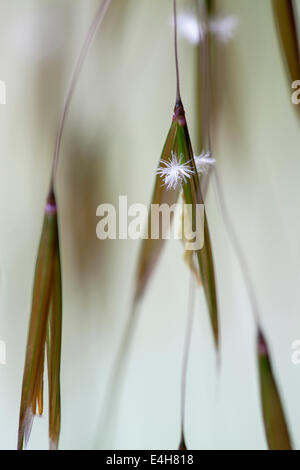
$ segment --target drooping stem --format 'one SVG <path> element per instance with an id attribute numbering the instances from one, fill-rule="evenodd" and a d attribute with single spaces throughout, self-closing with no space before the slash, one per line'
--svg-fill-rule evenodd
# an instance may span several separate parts
<path id="1" fill-rule="evenodd" d="M 62 138 L 65 122 L 73 94 L 85 59 L 98 29 L 103 19 L 111 1 L 112 0 L 103 0 L 100 5 L 91 24 L 87 35 L 77 60 L 68 86 L 57 129 L 55 147 L 52 167 L 50 185 L 50 192 L 53 191 L 56 173 L 60 154 Z"/>
<path id="2" fill-rule="evenodd" d="M 179 67 L 178 57 L 177 30 L 177 9 L 176 0 L 173 0 L 173 4 L 174 22 L 174 45 L 175 55 L 176 75 L 176 103 L 178 103 L 181 101 L 180 92 L 180 88 Z"/>
<path id="3" fill-rule="evenodd" d="M 191 342 L 193 322 L 194 320 L 195 289 L 195 284 L 193 272 L 191 274 L 189 289 L 188 306 L 188 311 L 187 324 L 184 345 L 183 360 L 182 364 L 181 387 L 181 440 L 184 441 L 185 412 L 186 397 L 187 379 L 188 362 L 189 358 Z"/>

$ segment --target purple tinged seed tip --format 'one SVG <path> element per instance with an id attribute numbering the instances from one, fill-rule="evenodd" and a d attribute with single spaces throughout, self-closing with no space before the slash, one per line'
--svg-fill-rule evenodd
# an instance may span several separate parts
<path id="1" fill-rule="evenodd" d="M 48 214 L 54 214 L 58 211 L 57 210 L 56 204 L 52 204 L 47 202 L 46 205 L 45 212 Z"/>
<path id="2" fill-rule="evenodd" d="M 176 121 L 176 119 L 181 126 L 185 126 L 186 124 L 185 116 L 185 112 L 182 104 L 180 100 L 177 102 L 176 102 L 174 110 L 173 121 Z"/>
<path id="3" fill-rule="evenodd" d="M 261 331 L 258 332 L 258 337 L 257 342 L 258 352 L 260 356 L 268 356 L 268 348 L 265 340 L 263 335 Z"/>
<path id="4" fill-rule="evenodd" d="M 57 210 L 56 201 L 54 193 L 52 189 L 51 189 L 47 198 L 45 210 L 46 214 L 56 214 Z"/>

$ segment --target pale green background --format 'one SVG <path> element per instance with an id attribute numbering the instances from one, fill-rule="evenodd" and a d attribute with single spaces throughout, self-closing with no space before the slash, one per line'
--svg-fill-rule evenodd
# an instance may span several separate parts
<path id="1" fill-rule="evenodd" d="M 99 433 L 99 419 L 105 405 L 104 394 L 129 310 L 133 278 L 139 243 L 132 241 L 99 241 L 96 237 L 96 207 L 103 202 L 117 203 L 119 195 L 128 195 L 129 202 L 149 203 L 156 165 L 171 121 L 175 90 L 171 19 L 172 0 L 112 0 L 112 4 L 86 62 L 71 108 L 65 132 L 58 175 L 57 195 L 59 204 L 64 296 L 62 366 L 62 427 L 60 447 L 66 449 L 112 448 L 123 449 L 176 449 L 179 441 L 180 374 L 187 305 L 189 274 L 182 258 L 182 245 L 177 241 L 169 241 L 144 302 L 123 390 L 116 427 L 104 434 Z M 234 41 L 219 48 L 219 121 L 213 137 L 213 146 L 231 215 L 247 258 L 259 302 L 262 320 L 273 354 L 274 364 L 296 448 L 300 447 L 300 367 L 291 363 L 291 343 L 300 337 L 300 252 L 299 121 L 290 101 L 290 92 L 282 64 L 269 0 L 221 0 L 222 11 L 239 17 L 239 27 Z M 0 449 L 16 448 L 19 405 L 34 268 L 47 189 L 56 128 L 64 92 L 75 60 L 98 2 L 93 0 L 0 0 L 0 77 L 7 85 L 7 105 L 0 105 L 0 270 L 0 338 L 7 343 L 7 365 L 0 367 Z M 223 224 L 212 186 L 207 207 L 215 259 L 222 331 L 222 374 L 217 378 L 211 331 L 201 289 L 197 296 L 197 309 L 188 379 L 186 437 L 189 448 L 214 449 L 266 449 L 259 401 L 253 321 L 243 279 Z M 192 139 L 196 143 L 195 98 L 195 49 L 182 39 L 179 45 L 182 92 Z M 47 414 L 34 422 L 29 448 L 47 448 Z"/>

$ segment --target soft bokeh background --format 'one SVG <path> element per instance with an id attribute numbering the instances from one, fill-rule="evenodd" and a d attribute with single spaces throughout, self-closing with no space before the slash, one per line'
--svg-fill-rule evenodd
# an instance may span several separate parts
<path id="1" fill-rule="evenodd" d="M 172 116 L 175 88 L 171 19 L 172 0 L 113 0 L 102 27 L 89 54 L 73 100 L 65 131 L 57 184 L 63 271 L 64 307 L 62 362 L 62 427 L 60 447 L 64 449 L 116 448 L 153 449 L 177 448 L 179 440 L 179 409 L 181 361 L 186 320 L 189 274 L 182 258 L 182 247 L 179 241 L 169 241 L 144 301 L 121 397 L 117 421 L 107 433 L 102 431 L 100 418 L 105 408 L 105 395 L 112 366 L 129 312 L 132 284 L 139 243 L 135 241 L 99 241 L 96 237 L 96 207 L 103 202 L 117 204 L 119 195 L 128 195 L 129 203 L 149 203 L 155 170 Z M 239 27 L 234 40 L 225 46 L 217 46 L 217 67 L 219 120 L 213 136 L 213 146 L 228 206 L 247 259 L 259 301 L 262 320 L 272 350 L 274 365 L 295 445 L 300 448 L 300 367 L 291 363 L 291 343 L 300 337 L 300 254 L 299 123 L 292 105 L 273 20 L 270 0 L 223 0 L 218 2 L 220 10 L 239 17 Z M 0 203 L 1 219 L 0 242 L 0 338 L 7 344 L 7 365 L 0 365 L 0 449 L 10 449 L 16 446 L 20 394 L 35 260 L 41 228 L 57 123 L 65 90 L 76 58 L 98 3 L 94 0 L 0 0 L 0 77 L 7 85 L 7 105 L 0 105 Z M 186 436 L 189 448 L 212 449 L 266 449 L 260 409 L 252 315 L 243 279 L 222 220 L 212 185 L 206 202 L 215 258 L 222 331 L 222 367 L 220 377 L 216 375 L 215 357 L 210 327 L 201 289 L 197 293 L 196 317 L 188 375 Z M 179 42 L 182 94 L 191 134 L 197 153 L 196 100 L 196 51 L 185 40 Z M 35 420 L 29 448 L 47 448 L 47 417 Z M 179 1 L 180 9 L 193 2 Z"/>

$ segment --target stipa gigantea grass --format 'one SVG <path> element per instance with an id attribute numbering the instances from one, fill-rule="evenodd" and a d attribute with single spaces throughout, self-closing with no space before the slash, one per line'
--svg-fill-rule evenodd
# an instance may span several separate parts
<path id="1" fill-rule="evenodd" d="M 20 410 L 18 438 L 18 450 L 23 449 L 27 445 L 34 416 L 43 413 L 43 397 L 45 350 L 47 355 L 49 410 L 49 449 L 57 449 L 59 440 L 61 415 L 60 378 L 62 319 L 62 290 L 60 256 L 57 212 L 57 206 L 54 191 L 55 180 L 65 120 L 79 75 L 90 46 L 103 19 L 111 0 L 103 0 L 98 8 L 77 61 L 66 95 L 57 131 L 53 162 L 50 183 L 50 189 L 46 203 L 44 221 L 36 263 L 32 301 L 32 306 L 29 327 L 22 387 Z"/>
<path id="2" fill-rule="evenodd" d="M 35 275 L 33 299 L 23 383 L 22 399 L 20 412 L 19 449 L 28 439 L 33 417 L 37 412 L 43 413 L 43 375 L 46 344 L 48 372 L 49 396 L 49 434 L 51 447 L 57 447 L 60 427 L 60 389 L 59 382 L 62 314 L 60 261 L 56 206 L 54 191 L 52 190 L 47 201 L 44 224 L 41 239 Z M 184 109 L 178 93 L 173 119 L 160 162 L 169 162 L 172 154 L 178 155 L 183 162 L 191 166 L 193 173 L 181 186 L 168 192 L 157 175 L 152 203 L 159 204 L 166 203 L 171 206 L 178 198 L 182 188 L 185 201 L 194 207 L 205 199 L 202 177 L 198 178 L 191 144 L 185 119 Z M 258 333 L 258 357 L 263 413 L 267 438 L 270 449 L 291 449 L 291 442 L 278 390 L 272 369 L 270 356 L 266 342 L 257 323 Z M 208 305 L 216 345 L 218 345 L 218 320 L 213 263 L 207 224 L 205 220 L 205 240 L 204 249 L 196 252 L 197 267 L 201 275 Z M 164 240 L 153 240 L 151 238 L 142 245 L 140 261 L 138 267 L 137 286 L 133 304 L 139 303 L 146 289 L 148 281 L 163 249 Z M 292 33 L 293 41 L 287 40 L 286 53 L 290 71 L 297 69 L 294 65 L 295 51 L 293 46 L 290 53 L 290 44 L 296 45 L 295 36 Z M 294 28 L 291 15 L 278 16 L 280 20 L 287 18 L 286 23 Z M 186 449 L 184 434 L 182 431 L 180 449 Z M 194 262 L 189 259 L 189 266 L 195 272 Z M 58 143 L 59 148 L 61 136 L 60 132 Z M 292 5 L 288 1 L 284 5 Z M 62 123 L 66 117 L 64 113 Z M 288 38 L 291 36 L 281 35 Z"/>
<path id="3" fill-rule="evenodd" d="M 177 40 L 176 3 L 174 0 L 174 37 L 176 66 L 177 88 L 177 95 L 172 122 L 163 150 L 159 163 L 159 168 L 161 168 L 165 162 L 170 162 L 173 154 L 179 156 L 183 164 L 189 164 L 192 171 L 191 176 L 186 181 L 182 180 L 182 186 L 184 202 L 192 207 L 192 215 L 191 226 L 196 228 L 196 211 L 197 205 L 203 205 L 204 203 L 201 191 L 191 143 L 185 116 L 185 112 L 180 95 Z M 218 349 L 219 334 L 217 301 L 213 259 L 209 232 L 205 210 L 204 213 L 204 243 L 203 248 L 196 251 L 196 256 L 207 303 L 215 344 Z M 163 240 L 152 240 L 151 237 L 143 242 L 138 263 L 137 276 L 136 291 L 134 299 L 135 302 L 141 299 L 150 276 L 157 262 L 163 246 Z M 154 193 L 151 204 L 174 203 L 178 198 L 180 187 L 174 188 L 168 191 L 160 175 L 156 176 Z"/>
<path id="4" fill-rule="evenodd" d="M 191 171 L 190 177 L 182 180 L 180 184 L 167 189 L 163 177 L 158 174 L 155 179 L 154 191 L 151 204 L 166 204 L 170 206 L 176 202 L 182 190 L 184 202 L 192 208 L 191 214 L 192 220 L 188 222 L 189 226 L 196 227 L 197 205 L 203 204 L 202 196 L 185 116 L 183 105 L 178 93 L 175 106 L 173 118 L 159 162 L 158 168 L 165 168 L 165 163 L 171 162 L 174 155 L 179 156 L 182 166 L 186 164 Z M 148 237 L 143 240 L 139 256 L 137 268 L 137 275 L 132 309 L 120 348 L 118 352 L 109 390 L 107 410 L 110 414 L 115 406 L 116 393 L 120 383 L 120 378 L 124 373 L 128 356 L 130 344 L 138 316 L 138 308 L 148 285 L 149 280 L 157 264 L 164 245 L 165 240 L 161 237 L 157 239 L 151 238 L 151 224 L 149 219 L 148 228 Z M 207 303 L 214 339 L 217 350 L 219 343 L 219 336 L 218 313 L 213 259 L 208 226 L 204 210 L 204 244 L 202 248 L 192 252 L 197 264 L 189 257 L 187 261 L 192 273 L 199 279 L 199 272 Z M 101 430 L 109 423 L 107 417 Z"/>
<path id="5" fill-rule="evenodd" d="M 58 440 L 60 432 L 60 423 L 61 419 L 60 404 L 60 373 L 61 351 L 62 319 L 62 291 L 59 243 L 54 254 L 53 267 L 53 283 L 47 332 L 46 346 L 47 354 L 48 383 L 49 393 L 49 434 L 50 448 L 54 449 L 58 447 Z"/>
<path id="6" fill-rule="evenodd" d="M 278 388 L 275 380 L 268 347 L 266 340 L 260 328 L 258 328 L 257 335 L 257 357 L 260 383 L 261 403 L 267 442 L 270 450 L 292 450 L 292 445 L 286 420 Z"/>
<path id="7" fill-rule="evenodd" d="M 238 238 L 227 207 L 217 169 L 213 171 L 216 190 L 219 200 L 222 216 L 226 230 L 240 266 L 247 290 L 256 327 L 257 347 L 258 374 L 260 389 L 261 406 L 263 418 L 265 435 L 270 450 L 292 450 L 292 445 L 289 430 L 276 379 L 273 371 L 272 362 L 266 339 L 262 331 L 261 324 L 261 317 L 255 290 L 244 253 Z M 278 28 L 278 32 L 284 53 L 289 76 L 291 80 L 300 76 L 299 53 L 295 15 L 291 0 L 273 0 L 274 13 Z"/>
<path id="8" fill-rule="evenodd" d="M 180 96 L 177 45 L 176 1 L 174 1 L 174 36 L 177 78 L 177 96 L 172 123 L 162 154 L 159 165 L 161 167 L 165 160 L 170 161 L 173 154 L 180 156 L 184 165 L 190 163 L 193 173 L 187 181 L 183 181 L 182 187 L 184 202 L 192 206 L 192 217 L 191 226 L 195 227 L 195 209 L 197 205 L 204 203 L 188 130 L 184 110 Z M 205 293 L 216 347 L 218 348 L 219 335 L 218 312 L 213 260 L 209 232 L 206 217 L 206 213 L 204 211 L 204 243 L 203 248 L 194 252 L 185 251 L 185 259 L 194 276 L 202 283 Z M 151 272 L 157 261 L 163 245 L 163 241 L 156 245 L 159 249 L 159 252 L 151 239 L 143 241 L 138 268 L 137 291 L 141 292 L 138 286 L 142 285 L 144 291 Z M 187 449 L 184 431 L 186 374 L 192 322 L 189 318 L 188 324 L 183 365 L 181 395 L 181 437 L 179 449 L 183 450 Z M 156 177 L 154 196 L 152 203 L 162 203 L 163 197 L 166 197 L 166 189 Z M 169 197 L 172 202 L 178 199 L 178 188 L 168 193 L 171 193 Z M 145 276 L 146 270 L 147 268 L 149 273 Z M 195 260 L 198 265 L 195 265 Z"/>
<path id="9" fill-rule="evenodd" d="M 176 124 L 176 137 L 174 144 L 173 151 L 177 152 L 179 155 L 183 155 L 183 162 L 190 162 L 193 173 L 190 179 L 182 184 L 184 198 L 184 202 L 192 207 L 192 219 L 191 223 L 192 227 L 196 227 L 196 209 L 197 205 L 204 204 L 195 162 L 190 139 L 183 106 L 181 100 L 177 100 L 175 107 L 173 120 Z M 195 252 L 203 287 L 205 294 L 216 347 L 218 347 L 219 335 L 218 314 L 214 268 L 209 231 L 206 215 L 206 211 L 204 209 L 203 231 L 204 229 L 204 243 L 203 247 Z"/>
<path id="10" fill-rule="evenodd" d="M 230 240 L 238 260 L 248 293 L 257 330 L 257 341 L 258 373 L 261 395 L 261 405 L 263 417 L 265 433 L 269 449 L 274 450 L 280 450 L 284 449 L 289 450 L 292 448 L 287 422 L 273 370 L 269 349 L 260 324 L 260 313 L 255 291 L 247 264 L 246 258 L 237 236 L 228 210 L 225 201 L 224 196 L 217 169 L 214 169 L 213 173 L 217 193 L 219 200 L 223 221 Z M 286 57 L 290 78 L 300 76 L 299 61 L 299 52 L 297 38 L 296 22 L 292 2 L 283 0 L 273 0 L 274 13 L 278 24 L 278 29 L 280 37 Z M 210 103 L 207 103 L 208 109 L 205 109 L 205 99 L 201 113 L 207 113 L 208 120 L 208 128 L 206 131 L 206 137 L 208 145 L 210 149 L 209 114 Z M 203 52 L 203 48 L 205 48 L 205 41 L 199 45 L 200 55 L 202 51 L 203 63 L 209 56 Z M 204 73 L 210 70 L 211 64 L 205 64 Z M 209 88 L 206 92 L 207 96 L 211 96 Z M 202 82 L 205 82 L 205 78 L 202 78 Z M 207 82 L 209 87 L 209 79 Z"/>
<path id="11" fill-rule="evenodd" d="M 192 215 L 191 226 L 195 228 L 195 214 L 197 205 L 204 203 L 188 129 L 185 117 L 185 113 L 180 96 L 179 73 L 177 47 L 177 32 L 176 1 L 174 0 L 174 36 L 177 85 L 177 95 L 173 118 L 170 130 L 167 137 L 159 164 L 160 168 L 165 161 L 170 161 L 173 154 L 178 155 L 184 164 L 189 163 L 192 170 L 190 178 L 182 182 L 183 198 L 185 203 L 192 206 Z M 195 252 L 185 252 L 185 259 L 193 275 L 202 283 L 206 298 L 215 344 L 218 349 L 219 337 L 219 330 L 218 313 L 214 267 L 209 231 L 204 210 L 204 246 Z M 155 242 L 150 238 L 144 241 L 141 250 L 138 267 L 137 285 L 138 299 L 143 293 L 150 275 L 157 262 L 163 246 L 163 241 Z M 179 446 L 180 451 L 186 449 L 184 426 L 185 416 L 185 404 L 186 374 L 192 323 L 190 318 L 188 324 L 182 372 L 181 401 L 181 438 Z M 178 188 L 167 192 L 159 175 L 155 182 L 155 188 L 152 203 L 161 204 L 167 196 L 171 202 L 178 200 Z"/>
<path id="12" fill-rule="evenodd" d="M 178 450 L 187 450 L 187 447 L 185 435 L 185 415 L 187 380 L 188 363 L 189 359 L 190 351 L 190 346 L 192 334 L 195 311 L 195 283 L 194 274 L 192 270 L 191 272 L 190 283 L 188 301 L 188 312 L 187 323 L 184 346 L 182 366 L 181 377 L 181 405 L 180 409 L 181 421 L 180 425 L 181 427 L 181 435 Z"/>
<path id="13" fill-rule="evenodd" d="M 61 277 L 59 243 L 56 199 L 52 189 L 47 199 L 45 210 L 44 221 L 36 265 L 32 301 L 32 306 L 27 345 L 22 390 L 18 438 L 18 449 L 22 449 L 28 442 L 33 418 L 37 411 L 41 415 L 43 411 L 43 384 L 45 347 L 47 342 L 47 348 L 49 383 L 49 410 L 50 414 L 49 425 L 50 448 L 57 448 L 60 428 L 60 360 L 62 317 Z"/>
<path id="14" fill-rule="evenodd" d="M 225 202 L 222 188 L 216 168 L 213 172 L 215 177 L 216 191 L 220 203 L 221 213 L 225 227 L 240 265 L 241 271 L 244 278 L 252 308 L 253 314 L 257 327 L 257 341 L 258 371 L 261 394 L 261 403 L 265 432 L 269 448 L 273 450 L 285 449 L 290 450 L 292 446 L 287 423 L 278 389 L 272 368 L 270 354 L 260 326 L 260 317 L 257 299 L 245 257 L 234 228 Z M 199 117 L 198 121 L 199 139 L 200 147 L 208 149 L 211 156 L 210 127 L 211 104 L 210 99 L 210 80 L 211 66 L 208 41 L 208 34 L 204 34 L 198 45 L 200 66 L 198 80 L 198 94 L 199 102 L 198 111 Z M 298 57 L 295 31 L 295 23 L 290 2 L 282 2 L 274 2 L 274 8 L 283 9 L 283 18 L 279 14 L 279 19 L 287 30 L 282 29 L 283 36 L 287 36 L 287 43 L 292 53 L 289 58 L 290 68 L 296 70 Z M 204 2 L 200 0 L 197 3 L 199 15 L 199 25 L 204 23 L 204 31 L 208 31 L 207 24 L 207 15 L 213 11 L 213 2 Z M 182 394 L 183 400 L 182 411 L 182 436 L 179 449 L 186 449 L 184 433 L 184 401 L 186 382 L 186 364 L 183 368 L 183 389 Z M 199 176 L 202 194 L 206 195 L 211 172 Z M 188 350 L 190 341 L 190 334 L 188 328 L 185 349 Z M 207 12 L 206 6 L 210 7 Z"/>
<path id="15" fill-rule="evenodd" d="M 192 219 L 188 222 L 190 227 L 196 227 L 196 207 L 203 204 L 203 200 L 195 162 L 179 89 L 179 73 L 177 55 L 177 34 L 176 11 L 176 1 L 174 1 L 174 37 L 176 64 L 177 94 L 172 122 L 159 161 L 151 204 L 160 206 L 165 204 L 170 207 L 178 200 L 179 194 L 183 193 L 184 202 L 192 207 Z M 108 423 L 108 415 L 116 409 L 116 392 L 120 384 L 120 378 L 124 373 L 128 358 L 130 344 L 132 340 L 138 317 L 140 304 L 146 291 L 151 277 L 157 265 L 164 246 L 165 240 L 162 236 L 157 239 L 151 237 L 152 221 L 149 217 L 148 226 L 148 237 L 143 240 L 138 258 L 133 299 L 130 315 L 116 359 L 113 369 L 107 396 L 107 405 L 105 409 L 105 417 L 101 426 L 100 432 L 104 432 Z M 211 245 L 208 227 L 205 212 L 204 214 L 204 243 L 203 248 L 193 252 L 197 264 L 189 255 L 185 255 L 185 259 L 194 276 L 202 283 L 207 303 L 215 343 L 217 350 L 219 345 L 219 335 L 218 312 L 214 268 Z M 180 179 L 181 185 L 171 184 L 168 190 L 161 169 L 168 167 L 174 157 L 186 168 L 190 169 L 190 177 Z M 182 448 L 184 444 L 184 435 L 182 430 Z M 159 227 L 156 227 L 156 233 L 160 233 Z"/>

